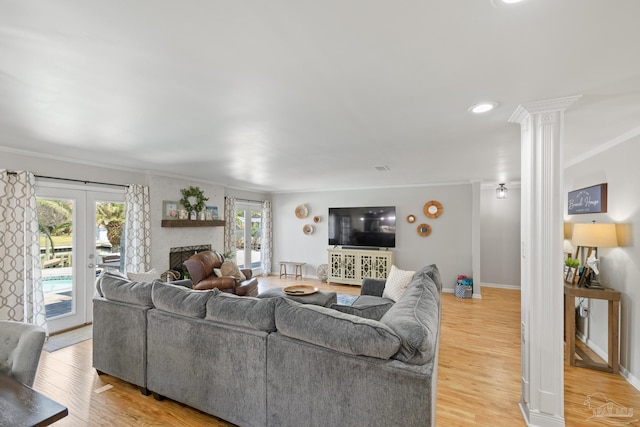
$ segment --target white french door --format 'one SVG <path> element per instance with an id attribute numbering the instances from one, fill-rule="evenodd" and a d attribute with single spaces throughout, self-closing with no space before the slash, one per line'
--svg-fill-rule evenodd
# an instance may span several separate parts
<path id="1" fill-rule="evenodd" d="M 261 238 L 262 216 L 262 208 L 260 203 L 236 203 L 236 216 L 235 220 L 236 226 L 236 262 L 240 268 L 247 268 L 256 269 L 261 267 Z"/>
<path id="2" fill-rule="evenodd" d="M 39 202 L 39 220 L 41 224 L 41 245 L 42 271 L 48 327 L 50 333 L 72 328 L 92 322 L 92 300 L 95 290 L 96 269 L 100 259 L 101 245 L 107 245 L 106 251 L 111 252 L 109 243 L 100 243 L 100 234 L 96 219 L 96 213 L 101 203 L 124 203 L 124 191 L 120 189 L 114 191 L 80 189 L 69 186 L 54 186 L 48 183 L 37 183 L 37 198 Z"/>

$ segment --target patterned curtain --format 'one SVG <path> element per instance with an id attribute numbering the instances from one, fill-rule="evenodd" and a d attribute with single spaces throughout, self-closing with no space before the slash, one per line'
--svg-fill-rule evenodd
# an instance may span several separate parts
<path id="1" fill-rule="evenodd" d="M 150 223 L 150 207 L 149 186 L 133 184 L 128 187 L 126 194 L 126 198 L 125 257 L 124 271 L 129 272 L 144 272 L 150 270 L 151 257 L 150 248 L 151 244 Z"/>
<path id="2" fill-rule="evenodd" d="M 272 212 L 271 201 L 266 200 L 262 202 L 262 219 L 261 242 L 261 249 L 262 271 L 263 275 L 268 276 L 271 271 L 273 237 Z"/>
<path id="3" fill-rule="evenodd" d="M 0 319 L 38 324 L 46 329 L 46 317 L 41 270 L 39 232 L 35 188 L 35 177 L 31 172 L 10 172 L 0 169 Z"/>
<path id="4" fill-rule="evenodd" d="M 235 222 L 236 200 L 234 196 L 230 196 L 225 198 L 224 213 L 225 222 L 224 235 L 224 247 L 223 254 L 231 251 L 235 254 L 236 247 L 235 236 L 235 229 L 236 225 Z"/>

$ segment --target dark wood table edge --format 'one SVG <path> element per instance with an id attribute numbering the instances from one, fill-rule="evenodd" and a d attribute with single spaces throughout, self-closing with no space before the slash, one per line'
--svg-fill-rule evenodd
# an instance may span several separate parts
<path id="1" fill-rule="evenodd" d="M 14 390 L 21 389 L 29 392 L 36 396 L 40 401 L 44 401 L 50 404 L 58 406 L 60 410 L 50 416 L 47 417 L 32 425 L 34 427 L 38 427 L 47 426 L 69 415 L 67 407 L 32 388 L 17 381 L 13 378 L 3 373 L 0 373 L 0 384 L 8 385 L 10 387 Z"/>

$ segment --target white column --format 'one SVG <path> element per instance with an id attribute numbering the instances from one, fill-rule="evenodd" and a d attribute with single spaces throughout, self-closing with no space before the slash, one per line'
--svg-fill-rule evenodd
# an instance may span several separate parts
<path id="1" fill-rule="evenodd" d="M 529 426 L 551 427 L 564 426 L 564 401 L 563 306 L 562 252 L 563 232 L 563 162 L 564 144 L 563 137 L 564 111 L 580 96 L 537 102 L 519 106 L 508 121 L 521 124 L 521 303 L 522 391 L 520 404 L 525 420 Z"/>
<path id="2" fill-rule="evenodd" d="M 471 183 L 472 187 L 472 276 L 474 280 L 473 293 L 473 298 L 481 298 L 481 289 L 480 285 L 481 281 L 481 232 L 480 234 L 481 224 L 480 218 L 481 190 L 480 181 L 474 181 Z"/>

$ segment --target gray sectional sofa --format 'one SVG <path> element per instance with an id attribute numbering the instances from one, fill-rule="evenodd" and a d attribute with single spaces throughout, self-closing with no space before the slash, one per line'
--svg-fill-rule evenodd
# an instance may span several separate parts
<path id="1" fill-rule="evenodd" d="M 103 274 L 97 281 L 98 293 L 94 299 L 94 365 L 96 369 L 137 385 L 145 392 L 175 400 L 240 426 L 373 426 L 380 425 L 435 426 L 435 406 L 440 319 L 441 283 L 437 267 L 432 265 L 417 272 L 401 299 L 382 310 L 379 319 L 365 317 L 335 309 L 299 303 L 287 298 L 265 298 L 239 297 L 214 290 L 196 291 L 158 281 L 153 283 L 134 283 L 116 274 Z M 369 316 L 374 312 L 365 307 Z"/>

